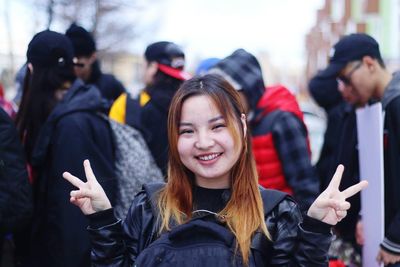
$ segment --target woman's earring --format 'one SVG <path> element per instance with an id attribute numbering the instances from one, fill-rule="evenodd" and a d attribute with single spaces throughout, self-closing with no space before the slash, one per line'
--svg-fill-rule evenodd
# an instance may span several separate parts
<path id="1" fill-rule="evenodd" d="M 246 138 L 247 129 L 247 125 L 246 116 L 243 112 L 241 115 L 241 120 L 243 128 L 244 138 Z"/>

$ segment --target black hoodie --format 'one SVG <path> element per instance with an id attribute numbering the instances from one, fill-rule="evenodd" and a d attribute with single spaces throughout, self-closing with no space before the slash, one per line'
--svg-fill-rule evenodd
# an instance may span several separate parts
<path id="1" fill-rule="evenodd" d="M 82 81 L 76 80 L 63 99 L 54 109 L 43 126 L 33 152 L 32 164 L 38 175 L 37 183 L 35 189 L 35 212 L 32 233 L 32 244 L 30 266 L 90 266 L 90 248 L 89 237 L 86 231 L 87 220 L 80 210 L 69 202 L 69 192 L 75 188 L 62 177 L 62 172 L 67 171 L 80 178 L 85 180 L 83 165 L 83 159 L 89 159 L 97 179 L 103 187 L 111 202 L 115 199 L 116 183 L 114 176 L 114 152 L 111 133 L 108 123 L 102 118 L 98 114 L 103 107 L 104 103 L 97 88 L 83 85 Z"/>
<path id="2" fill-rule="evenodd" d="M 400 72 L 396 72 L 386 88 L 382 99 L 382 103 L 385 114 L 384 125 L 384 172 L 385 214 L 385 237 L 381 245 L 386 250 L 394 254 L 400 255 L 400 170 L 400 127 Z"/>

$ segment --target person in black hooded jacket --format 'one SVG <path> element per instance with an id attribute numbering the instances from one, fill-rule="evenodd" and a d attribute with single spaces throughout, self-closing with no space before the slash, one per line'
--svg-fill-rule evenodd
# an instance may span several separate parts
<path id="1" fill-rule="evenodd" d="M 359 167 L 357 143 L 357 133 L 355 108 L 350 104 L 346 102 L 339 91 L 337 79 L 333 77 L 323 77 L 318 73 L 309 81 L 309 89 L 312 96 L 317 103 L 326 111 L 327 117 L 327 125 L 324 137 L 324 141 L 316 167 L 320 180 L 320 192 L 329 184 L 329 180 L 325 178 L 334 174 L 335 168 L 338 164 L 342 164 L 347 167 L 343 174 L 342 182 L 340 189 L 346 188 L 360 181 L 359 174 Z M 342 247 L 349 246 L 349 241 L 353 249 L 360 250 L 359 244 L 357 244 L 355 233 L 361 207 L 360 193 L 349 199 L 351 206 L 346 217 L 339 223 L 335 227 L 337 238 L 346 242 Z M 349 261 L 348 256 L 345 251 L 341 256 L 345 261 Z M 351 260 L 357 261 L 357 253 L 351 253 Z"/>
<path id="2" fill-rule="evenodd" d="M 80 179 L 67 172 L 62 175 L 78 189 L 71 192 L 70 201 L 79 207 L 90 220 L 89 230 L 92 238 L 92 266 L 202 266 L 207 262 L 209 266 L 227 266 L 217 264 L 223 255 L 217 253 L 222 244 L 217 247 L 203 247 L 208 241 L 201 240 L 196 244 L 186 246 L 186 250 L 182 251 L 185 246 L 185 240 L 190 243 L 194 237 L 206 233 L 204 225 L 213 223 L 208 220 L 210 215 L 231 232 L 236 250 L 233 254 L 225 253 L 228 257 L 227 262 L 232 262 L 239 257 L 241 263 L 229 266 L 327 266 L 327 253 L 330 243 L 330 227 L 345 217 L 350 204 L 345 200 L 359 191 L 368 184 L 364 181 L 341 192 L 338 189 L 344 166 L 339 166 L 329 186 L 314 202 L 303 219 L 298 206 L 292 198 L 284 194 L 274 208 L 268 211 L 267 204 L 262 200 L 265 195 L 274 195 L 273 191 L 265 191 L 258 186 L 257 175 L 245 113 L 239 94 L 228 82 L 218 75 L 206 75 L 193 78 L 185 82 L 176 93 L 171 103 L 168 120 L 168 138 L 170 146 L 168 183 L 149 195 L 142 191 L 137 195 L 123 223 L 114 216 L 112 206 L 97 181 L 88 161 L 84 162 L 87 182 L 83 183 Z M 163 250 L 161 241 L 166 235 L 172 238 L 172 233 L 175 229 L 189 225 L 194 220 L 202 220 L 203 227 L 191 229 L 191 234 L 173 237 L 181 241 L 177 247 L 173 247 L 174 252 L 159 253 L 157 248 Z M 147 260 L 156 259 L 157 263 L 153 265 L 140 264 L 147 254 Z M 254 250 L 258 251 L 265 256 L 260 258 Z M 253 242 L 255 235 L 259 240 Z"/>
<path id="3" fill-rule="evenodd" d="M 0 237 L 4 234 L 20 228 L 29 222 L 33 210 L 32 195 L 32 189 L 29 183 L 25 156 L 14 124 L 10 116 L 0 107 Z"/>
<path id="4" fill-rule="evenodd" d="M 12 232 L 13 236 L 13 241 L 15 249 L 15 258 L 18 258 L 21 250 L 24 251 L 24 242 L 19 242 L 19 236 L 24 234 L 25 228 L 30 222 L 33 212 L 32 186 L 29 182 L 26 161 L 23 149 L 16 130 L 14 123 L 9 115 L 0 106 L 0 239 L 1 247 L 6 246 L 8 238 L 3 238 Z M 1 252 L 0 261 L 3 256 Z"/>
<path id="5" fill-rule="evenodd" d="M 335 171 L 335 166 L 342 163 L 346 168 L 343 177 L 343 183 L 341 188 L 345 188 L 359 182 L 359 168 L 357 144 L 357 134 L 355 108 L 344 100 L 338 89 L 338 84 L 335 78 L 325 78 L 317 74 L 309 81 L 309 90 L 316 102 L 326 111 L 327 117 L 327 126 L 324 137 L 324 141 L 319 159 L 316 166 L 321 182 L 320 190 L 322 192 L 329 183 L 326 178 L 332 175 Z M 347 240 L 355 241 L 354 238 L 355 226 L 357 222 L 360 209 L 360 195 L 356 195 L 350 201 L 352 205 L 351 212 L 340 224 L 340 228 L 345 235 Z"/>
<path id="6" fill-rule="evenodd" d="M 24 146 L 31 172 L 34 188 L 35 210 L 31 232 L 30 253 L 26 260 L 26 266 L 72 267 L 85 266 L 90 266 L 90 246 L 89 237 L 85 229 L 88 220 L 75 208 L 71 208 L 67 200 L 71 187 L 61 176 L 66 167 L 82 173 L 79 163 L 88 157 L 93 161 L 93 165 L 100 177 L 100 181 L 112 202 L 115 197 L 116 187 L 114 176 L 114 153 L 111 132 L 108 122 L 98 115 L 103 106 L 99 91 L 94 87 L 84 85 L 81 80 L 76 79 L 73 70 L 73 46 L 65 35 L 48 30 L 36 34 L 29 44 L 27 54 L 28 65 L 21 105 L 17 117 L 17 127 Z M 77 243 L 75 236 L 80 236 Z"/>

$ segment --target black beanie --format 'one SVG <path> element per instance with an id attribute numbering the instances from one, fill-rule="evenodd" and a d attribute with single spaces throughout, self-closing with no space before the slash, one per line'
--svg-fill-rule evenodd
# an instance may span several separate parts
<path id="1" fill-rule="evenodd" d="M 73 45 L 75 53 L 75 56 L 79 57 L 82 56 L 89 56 L 93 54 L 96 50 L 96 45 L 94 40 L 91 34 L 82 27 L 74 23 L 73 22 L 66 32 L 66 36 L 70 39 Z"/>
<path id="2" fill-rule="evenodd" d="M 47 67 L 64 67 L 73 65 L 73 48 L 71 43 L 69 39 L 63 34 L 48 30 L 46 30 L 36 34 L 29 43 L 27 53 L 27 61 L 34 66 Z"/>
<path id="3" fill-rule="evenodd" d="M 337 81 L 335 77 L 323 77 L 322 72 L 320 72 L 312 78 L 309 82 L 309 90 L 312 96 L 317 103 L 322 107 L 326 109 L 330 109 L 343 101 L 342 96 L 338 89 L 338 85 Z"/>
<path id="4" fill-rule="evenodd" d="M 149 62 L 154 61 L 158 63 L 162 64 L 178 69 L 183 69 L 185 63 L 184 59 L 185 57 L 184 53 L 179 46 L 174 43 L 165 41 L 161 41 L 149 45 L 146 49 L 144 54 L 147 61 Z"/>
<path id="5" fill-rule="evenodd" d="M 244 93 L 248 101 L 250 109 L 253 110 L 256 108 L 258 102 L 264 93 L 265 91 L 265 87 L 261 67 L 255 56 L 254 56 L 243 49 L 238 49 L 229 56 L 221 60 L 212 67 L 209 71 L 209 73 L 214 73 L 222 76 L 237 90 L 243 90 Z"/>

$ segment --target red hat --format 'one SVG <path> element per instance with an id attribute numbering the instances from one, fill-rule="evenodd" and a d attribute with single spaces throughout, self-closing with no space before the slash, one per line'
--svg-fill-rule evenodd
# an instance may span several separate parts
<path id="1" fill-rule="evenodd" d="M 177 69 L 163 64 L 158 63 L 157 65 L 159 70 L 164 73 L 170 76 L 179 80 L 187 80 L 191 78 L 191 75 L 181 69 Z"/>

